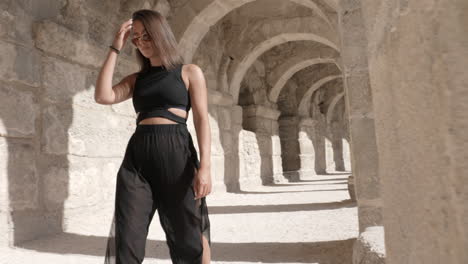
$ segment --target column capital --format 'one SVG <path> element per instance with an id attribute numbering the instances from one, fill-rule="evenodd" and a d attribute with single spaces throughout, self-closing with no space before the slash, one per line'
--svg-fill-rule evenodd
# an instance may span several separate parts
<path id="1" fill-rule="evenodd" d="M 211 105 L 224 105 L 222 106 L 233 105 L 234 103 L 234 101 L 232 95 L 222 92 L 216 90 L 208 89 L 208 95 L 209 93 L 208 99 L 208 103 Z"/>
<path id="2" fill-rule="evenodd" d="M 300 117 L 299 124 L 301 126 L 311 126 L 311 127 L 316 125 L 317 122 L 318 121 L 310 117 Z"/>
<path id="3" fill-rule="evenodd" d="M 297 122 L 297 124 L 300 120 L 300 117 L 298 116 L 282 116 L 277 120 L 280 122 Z"/>
<path id="4" fill-rule="evenodd" d="M 274 120 L 278 120 L 278 118 L 281 113 L 279 110 L 274 109 L 260 105 L 250 105 L 248 106 L 244 106 L 244 107 L 243 111 L 244 117 L 261 117 Z"/>

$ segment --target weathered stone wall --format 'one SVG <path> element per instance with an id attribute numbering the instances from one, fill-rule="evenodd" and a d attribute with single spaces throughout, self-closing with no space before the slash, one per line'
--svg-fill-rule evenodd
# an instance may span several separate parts
<path id="1" fill-rule="evenodd" d="M 77 215 L 83 215 L 107 200 L 112 200 L 115 186 L 115 176 L 129 137 L 134 127 L 134 113 L 130 102 L 108 107 L 94 103 L 94 86 L 97 74 L 108 50 L 107 46 L 114 37 L 115 25 L 119 25 L 128 14 L 112 1 L 88 2 L 84 5 L 74 1 L 45 1 L 2 1 L 0 48 L 1 120 L 1 167 L 3 172 L 0 176 L 1 196 L 0 216 L 2 229 L 1 245 L 10 245 L 48 234 L 63 232 L 75 224 Z M 131 48 L 127 48 L 118 60 L 114 82 L 137 69 Z"/>
<path id="2" fill-rule="evenodd" d="M 420 263 L 468 263 L 468 205 L 468 180 L 466 176 L 468 168 L 468 76 L 466 72 L 468 65 L 468 2 L 463 0 L 447 1 L 426 1 L 366 0 L 361 2 L 366 31 L 370 74 L 376 130 L 380 174 L 383 188 L 385 238 L 388 264 Z"/>

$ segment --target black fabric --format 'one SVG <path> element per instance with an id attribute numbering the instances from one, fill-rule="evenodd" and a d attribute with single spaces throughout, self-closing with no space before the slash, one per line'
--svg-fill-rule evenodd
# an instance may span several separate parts
<path id="1" fill-rule="evenodd" d="M 186 119 L 173 113 L 165 108 L 156 108 L 152 110 L 147 112 L 141 112 L 138 116 L 136 122 L 136 124 L 138 124 L 143 120 L 150 117 L 164 117 L 176 122 L 179 123 L 185 124 L 186 123 Z"/>
<path id="2" fill-rule="evenodd" d="M 172 70 L 168 70 L 163 66 L 153 66 L 148 69 L 148 71 L 139 73 L 135 82 L 132 100 L 135 111 L 139 114 L 137 120 L 137 124 L 142 120 L 149 117 L 163 117 L 181 123 L 186 123 L 186 117 L 185 119 L 174 114 L 167 109 L 173 107 L 183 109 L 188 113 L 191 107 L 189 93 L 183 81 L 181 73 L 183 64 L 180 64 Z"/>
<path id="3" fill-rule="evenodd" d="M 166 235 L 167 244 L 170 250 L 170 255 L 173 263 L 180 264 L 191 263 L 201 263 L 203 249 L 201 236 L 206 237 L 211 246 L 210 227 L 206 197 L 194 201 L 193 182 L 195 171 L 200 165 L 194 145 L 186 124 L 142 124 L 137 126 L 127 145 L 124 158 L 118 172 L 116 189 L 114 218 L 107 243 L 105 264 L 139 264 L 143 262 L 148 231 L 153 215 L 157 211 L 160 219 L 160 223 Z"/>

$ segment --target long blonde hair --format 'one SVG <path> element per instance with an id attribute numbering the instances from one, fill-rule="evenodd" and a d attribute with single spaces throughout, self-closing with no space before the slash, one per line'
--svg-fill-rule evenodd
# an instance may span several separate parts
<path id="1" fill-rule="evenodd" d="M 133 21 L 139 20 L 143 24 L 147 34 L 151 37 L 153 48 L 156 49 L 161 59 L 162 65 L 168 70 L 174 69 L 178 65 L 183 63 L 183 59 L 181 54 L 178 49 L 178 45 L 174 35 L 165 17 L 160 13 L 158 11 L 146 9 L 142 9 L 134 12 L 132 15 Z M 142 54 L 137 47 L 136 52 L 137 61 L 140 65 L 140 72 L 146 72 L 151 66 L 150 60 L 142 55 Z"/>

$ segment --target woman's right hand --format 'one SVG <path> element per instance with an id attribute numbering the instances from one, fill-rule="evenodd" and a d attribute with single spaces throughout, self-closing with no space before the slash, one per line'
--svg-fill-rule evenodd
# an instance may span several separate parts
<path id="1" fill-rule="evenodd" d="M 114 47 L 120 50 L 122 50 L 127 39 L 130 34 L 132 26 L 132 19 L 129 19 L 122 24 L 114 39 L 113 44 Z"/>

